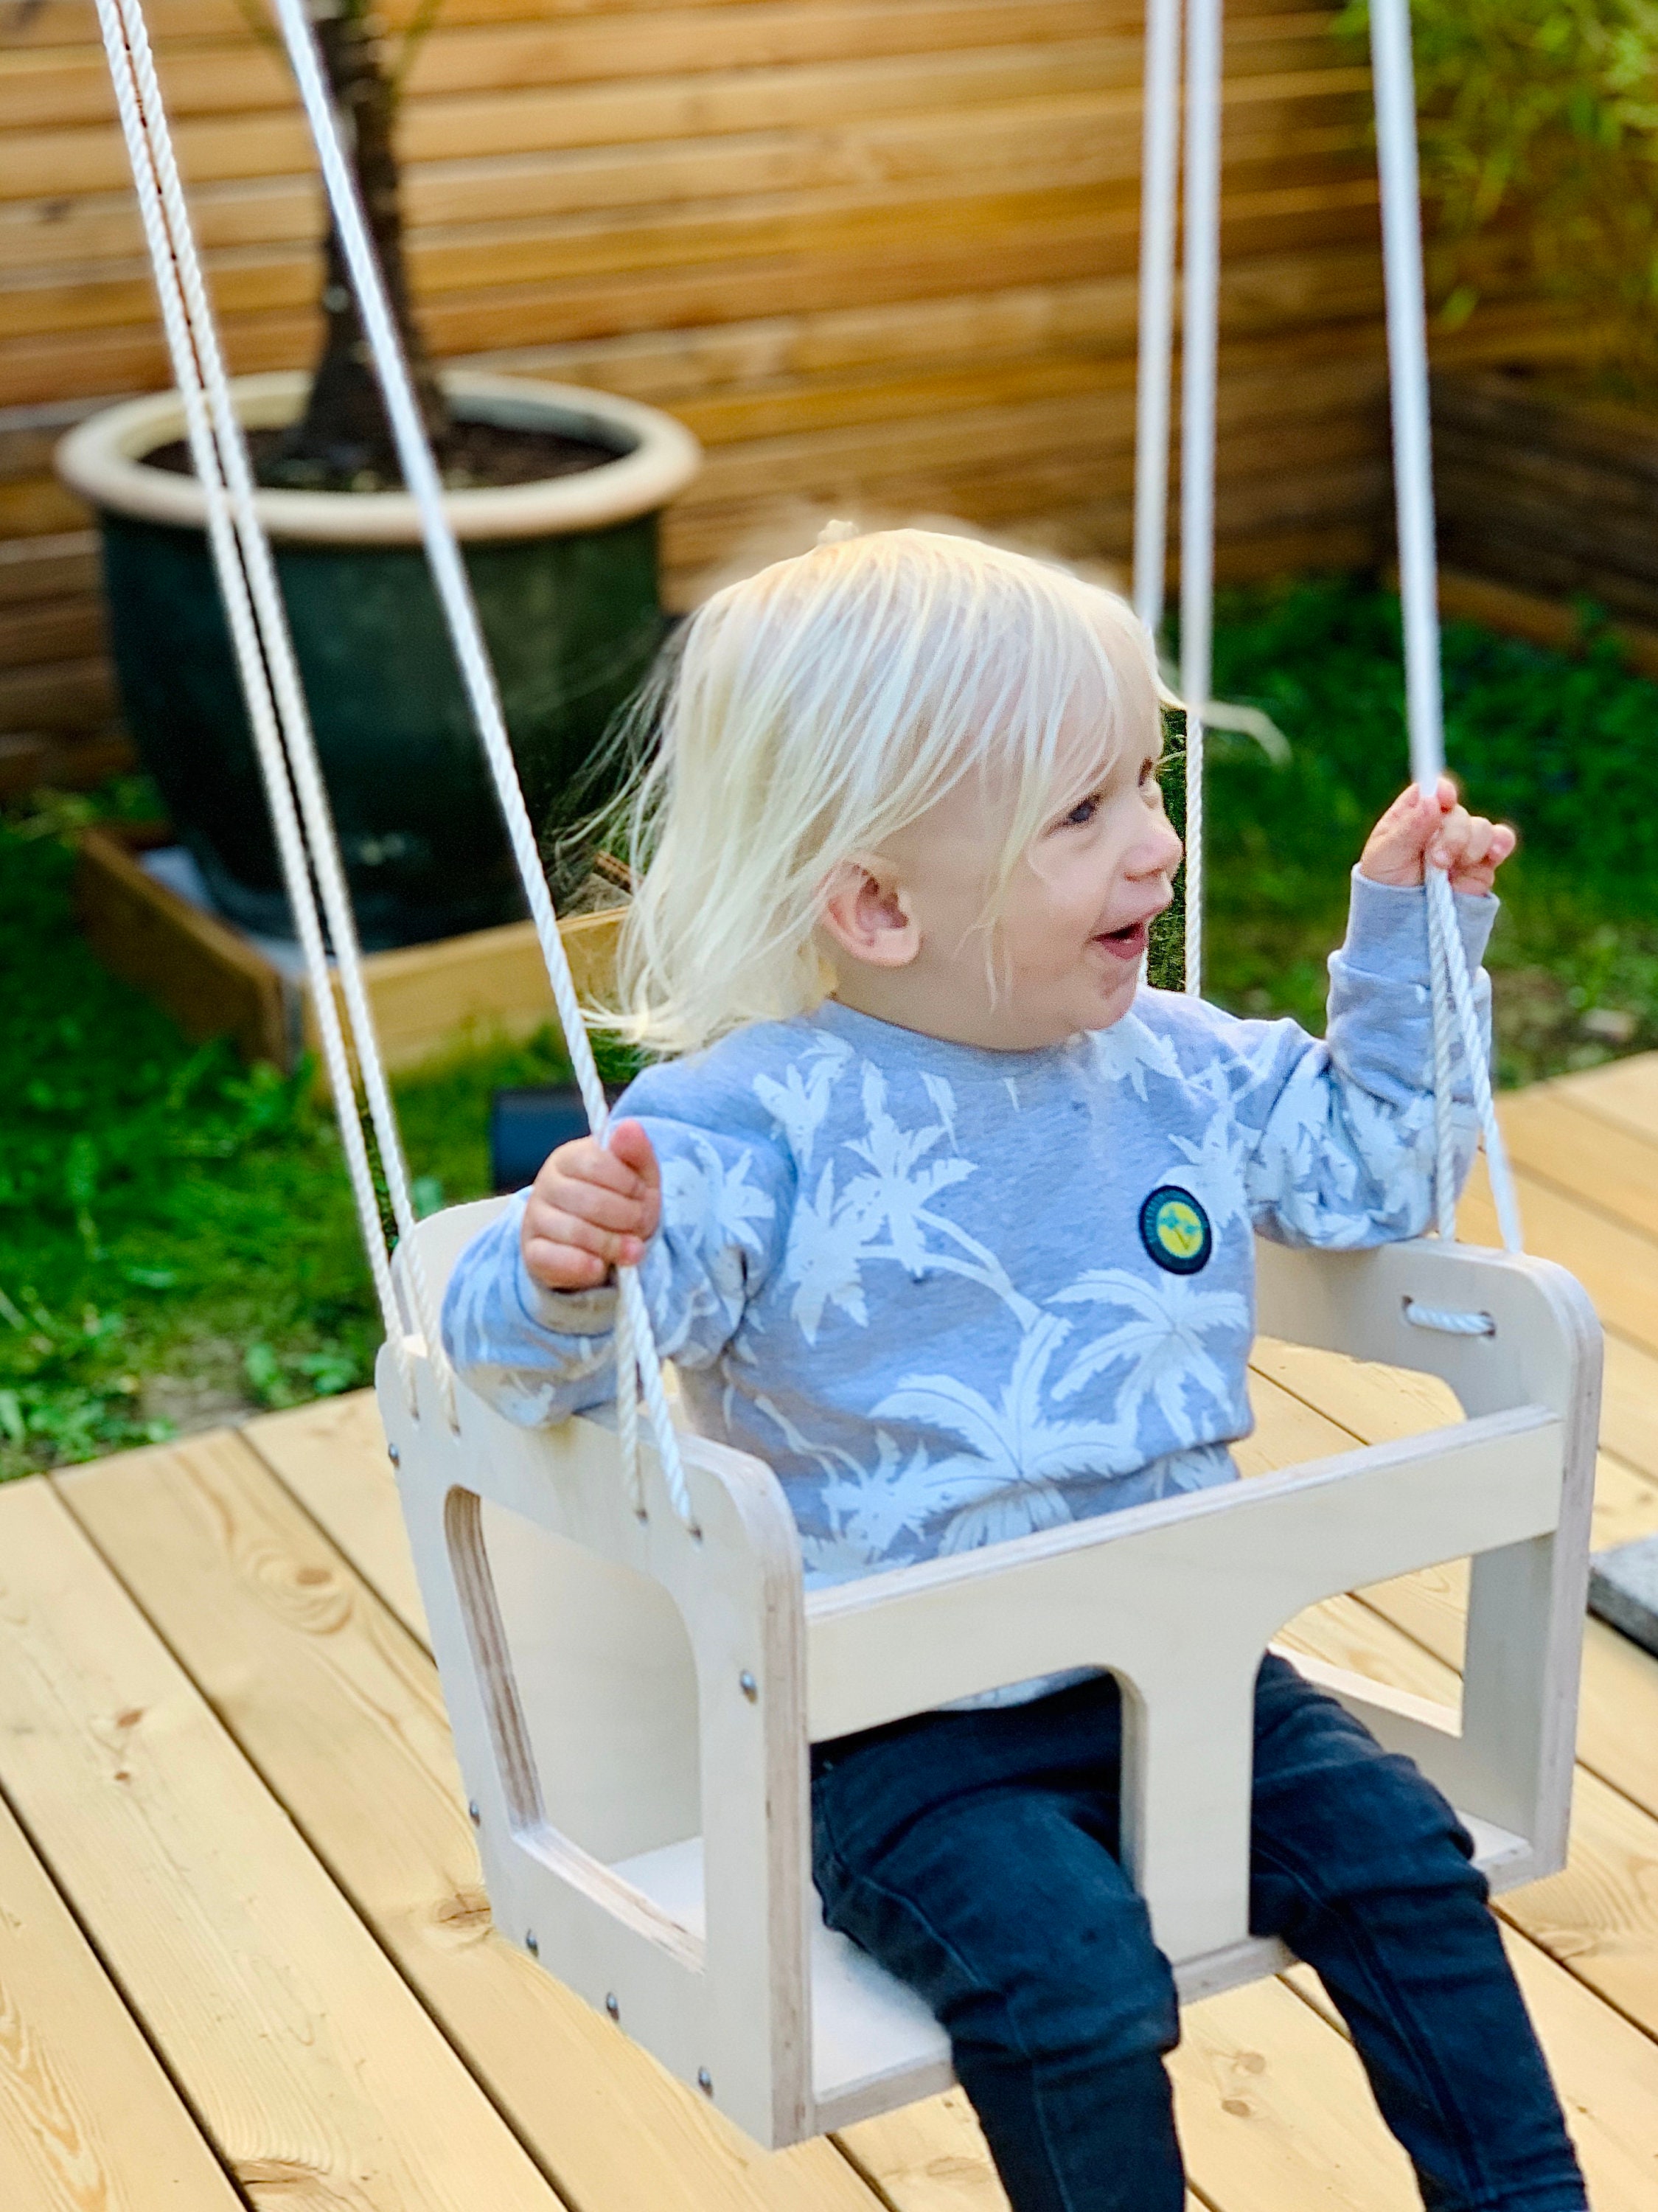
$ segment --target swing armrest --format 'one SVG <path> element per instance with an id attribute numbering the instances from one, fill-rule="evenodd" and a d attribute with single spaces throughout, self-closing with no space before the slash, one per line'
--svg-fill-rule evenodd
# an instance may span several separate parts
<path id="1" fill-rule="evenodd" d="M 1356 1252 L 1328 1252 L 1292 1249 L 1257 1239 L 1257 1327 L 1260 1334 L 1389 1365 L 1436 1374 L 1450 1384 L 1468 1414 L 1484 1414 L 1528 1402 L 1548 1405 L 1570 1425 L 1575 1450 L 1592 1436 L 1598 1413 L 1601 1353 L 1600 1326 L 1586 1292 L 1566 1270 L 1544 1259 L 1424 1237 Z M 1455 1316 L 1489 1324 L 1481 1334 L 1454 1334 L 1434 1323 Z"/>

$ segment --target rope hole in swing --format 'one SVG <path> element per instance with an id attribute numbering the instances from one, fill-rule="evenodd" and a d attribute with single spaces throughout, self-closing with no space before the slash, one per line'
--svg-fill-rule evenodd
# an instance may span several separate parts
<path id="1" fill-rule="evenodd" d="M 1412 1328 L 1461 1337 L 1494 1339 L 1498 1332 L 1496 1319 L 1489 1311 L 1436 1308 L 1422 1304 L 1406 1294 L 1400 1299 L 1403 1319 Z"/>

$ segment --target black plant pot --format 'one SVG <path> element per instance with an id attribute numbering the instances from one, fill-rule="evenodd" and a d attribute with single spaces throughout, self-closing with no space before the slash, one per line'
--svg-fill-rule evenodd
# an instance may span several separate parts
<path id="1" fill-rule="evenodd" d="M 260 494 L 363 942 L 371 948 L 449 935 L 516 918 L 523 902 L 407 495 L 280 491 Z M 598 744 L 608 721 L 647 668 L 663 632 L 656 556 L 659 511 L 694 475 L 700 456 L 689 433 L 656 410 L 579 389 L 497 378 L 454 377 L 449 392 L 459 415 L 561 430 L 610 447 L 614 461 L 537 483 L 450 495 L 532 821 L 545 822 Z M 82 426 L 60 448 L 60 471 L 100 511 L 112 648 L 129 726 L 179 830 L 223 911 L 250 929 L 281 934 L 288 928 L 286 901 L 195 479 L 143 465 L 143 456 L 178 437 L 183 410 L 170 393 L 109 410 Z M 305 387 L 299 376 L 243 379 L 235 389 L 244 422 L 260 427 L 289 419 Z"/>

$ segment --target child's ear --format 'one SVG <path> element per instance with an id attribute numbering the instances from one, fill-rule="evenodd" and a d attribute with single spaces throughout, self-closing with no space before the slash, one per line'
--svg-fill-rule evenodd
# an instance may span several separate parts
<path id="1" fill-rule="evenodd" d="M 920 949 L 920 933 L 912 915 L 909 900 L 893 870 L 876 856 L 839 862 L 826 884 L 820 908 L 821 925 L 842 950 L 867 964 L 886 969 L 902 968 L 914 961 Z"/>

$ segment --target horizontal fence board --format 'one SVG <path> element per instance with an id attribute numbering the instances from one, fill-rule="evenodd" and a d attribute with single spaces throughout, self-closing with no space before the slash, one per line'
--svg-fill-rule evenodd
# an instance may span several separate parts
<path id="1" fill-rule="evenodd" d="M 646 222 L 616 216 L 415 235 L 409 245 L 411 275 L 423 298 L 435 307 L 453 292 L 517 294 L 531 286 L 665 271 L 678 274 L 710 264 L 811 264 L 859 252 L 889 259 L 945 241 L 988 248 L 1013 234 L 1098 235 L 1102 252 L 1131 260 L 1137 243 L 1138 212 L 1124 194 L 1079 186 L 1061 171 L 1035 191 L 903 198 L 886 191 L 781 196 Z M 0 283 L 0 316 L 15 337 L 98 329 L 150 319 L 153 290 L 148 264 L 131 262 L 100 275 L 41 276 Z M 1241 237 L 1275 238 L 1290 221 L 1309 244 L 1370 239 L 1376 230 L 1376 187 L 1370 181 L 1235 196 L 1224 207 L 1224 233 L 1236 246 Z M 317 291 L 317 258 L 312 247 L 243 249 L 211 264 L 210 285 L 222 317 L 307 307 Z"/>
<path id="2" fill-rule="evenodd" d="M 105 644 L 102 602 L 97 596 L 82 593 L 73 598 L 29 602 L 9 607 L 0 604 L 0 670 L 30 666 L 39 663 L 83 659 L 100 653 Z"/>
<path id="3" fill-rule="evenodd" d="M 106 723 L 118 712 L 112 673 L 106 659 L 96 657 L 39 663 L 33 665 L 0 672 L 0 732 L 70 732 L 92 729 Z"/>
<path id="4" fill-rule="evenodd" d="M 1097 39 L 1042 46 L 619 82 L 571 88 L 511 87 L 490 94 L 407 101 L 400 120 L 400 146 L 409 164 L 789 129 L 837 130 L 845 118 L 979 108 L 1082 90 L 1135 92 L 1139 49 L 1133 40 Z M 89 191 L 120 191 L 127 180 L 125 151 L 112 123 L 94 127 L 14 128 L 0 139 L 0 199 L 39 199 Z M 174 133 L 187 180 L 307 173 L 310 141 L 295 112 L 180 119 Z M 1254 135 L 1282 126 L 1292 117 L 1332 124 L 1350 117 L 1365 87 L 1363 72 L 1333 69 L 1281 73 L 1229 82 L 1224 99 L 1226 127 Z"/>
<path id="5" fill-rule="evenodd" d="M 1072 40 L 1098 35 L 1102 11 L 1096 0 L 932 0 L 926 5 L 845 4 L 845 0 L 818 0 L 818 4 L 665 10 L 474 28 L 440 24 L 419 48 L 404 95 L 409 103 L 517 88 L 671 76 Z M 159 71 L 167 110 L 175 119 L 294 107 L 295 94 L 284 54 L 251 44 L 245 31 L 229 40 L 201 42 L 161 55 Z M 108 120 L 115 112 L 101 46 L 0 58 L 0 128 L 38 129 Z"/>
<path id="6" fill-rule="evenodd" d="M 0 540 L 0 607 L 9 608 L 39 600 L 95 591 L 100 578 L 96 536 L 88 529 L 52 535 Z"/>
<path id="7" fill-rule="evenodd" d="M 475 230 L 606 216 L 614 228 L 673 213 L 717 222 L 726 203 L 771 195 L 918 188 L 1012 190 L 1056 181 L 1135 192 L 1138 176 L 1137 112 L 1119 94 L 1084 93 L 987 108 L 965 134 L 956 113 L 902 117 L 829 132 L 732 134 L 703 142 L 427 165 L 410 173 L 404 197 L 411 251 L 465 237 Z M 81 283 L 108 262 L 146 266 L 137 214 L 125 194 L 93 194 L 77 201 L 15 202 L 0 209 L 0 278 L 38 273 L 44 281 Z M 1375 196 L 1374 159 L 1359 125 L 1301 132 L 1286 127 L 1242 140 L 1223 170 L 1228 201 L 1263 192 Z M 289 246 L 313 254 L 321 209 L 317 190 L 303 178 L 225 182 L 192 195 L 197 235 L 212 268 L 228 252 Z"/>
<path id="8" fill-rule="evenodd" d="M 0 538 L 20 538 L 57 533 L 84 526 L 88 515 L 84 505 L 51 477 L 0 483 Z"/>
<path id="9" fill-rule="evenodd" d="M 662 0 L 444 0 L 443 27 L 530 23 L 601 15 L 636 16 L 660 12 Z M 1300 5 L 1300 0 L 1227 0 L 1226 25 L 1228 52 L 1297 34 L 1310 39 L 1324 37 L 1334 18 L 1333 9 Z M 164 50 L 191 40 L 246 39 L 247 21 L 239 0 L 149 0 L 145 12 L 155 43 Z M 38 9 L 8 25 L 9 39 L 21 52 L 96 46 L 100 35 L 94 0 L 52 0 L 52 7 Z M 1139 0 L 1099 0 L 1099 19 L 1127 32 L 1137 32 L 1144 15 Z M 421 0 L 386 0 L 374 12 L 395 40 L 407 28 L 421 7 Z M 732 14 L 770 4 L 770 0 L 678 0 L 678 5 Z"/>
<path id="10" fill-rule="evenodd" d="M 859 0 L 808 0 L 808 4 L 677 9 L 471 27 L 441 21 L 419 47 L 405 84 L 408 106 L 537 85 L 556 86 L 793 67 L 808 64 L 1076 41 L 1108 33 L 1137 53 L 1140 12 L 1102 6 L 1100 0 L 914 0 L 895 6 Z M 294 107 L 292 83 L 281 51 L 250 40 L 245 27 L 231 37 L 161 47 L 158 69 L 169 113 L 179 119 Z M 115 112 L 100 44 L 0 53 L 0 129 L 40 129 L 108 122 Z M 1323 26 L 1290 17 L 1284 28 L 1249 41 L 1247 62 L 1250 78 L 1299 74 L 1340 65 Z"/>

